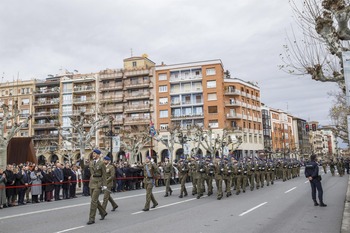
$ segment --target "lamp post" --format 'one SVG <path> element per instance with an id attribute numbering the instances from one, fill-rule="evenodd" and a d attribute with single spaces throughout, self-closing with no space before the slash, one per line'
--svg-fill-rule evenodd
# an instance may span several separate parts
<path id="1" fill-rule="evenodd" d="M 113 162 L 113 137 L 119 135 L 119 133 L 120 127 L 115 127 L 114 132 L 113 129 L 113 117 L 110 117 L 109 120 L 110 123 L 108 128 L 108 126 L 103 127 L 103 131 L 105 135 L 106 136 L 110 138 L 110 150 L 109 154 L 111 159 L 111 162 Z"/>

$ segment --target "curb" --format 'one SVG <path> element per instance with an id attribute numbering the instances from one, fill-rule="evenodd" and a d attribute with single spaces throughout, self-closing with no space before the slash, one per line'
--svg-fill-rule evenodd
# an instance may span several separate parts
<path id="1" fill-rule="evenodd" d="M 349 175 L 348 186 L 345 200 L 345 204 L 344 209 L 342 222 L 341 229 L 341 233 L 349 233 L 350 231 L 350 177 Z"/>

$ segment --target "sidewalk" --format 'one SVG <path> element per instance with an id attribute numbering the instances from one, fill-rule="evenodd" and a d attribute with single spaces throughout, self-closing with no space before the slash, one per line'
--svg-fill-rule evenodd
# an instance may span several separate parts
<path id="1" fill-rule="evenodd" d="M 348 176 L 349 178 L 348 183 L 348 187 L 345 200 L 345 204 L 344 209 L 342 222 L 341 233 L 350 233 L 350 176 Z"/>

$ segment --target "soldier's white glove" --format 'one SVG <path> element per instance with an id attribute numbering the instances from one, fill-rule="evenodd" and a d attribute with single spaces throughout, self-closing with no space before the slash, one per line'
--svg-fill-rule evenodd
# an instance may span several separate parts
<path id="1" fill-rule="evenodd" d="M 152 165 L 154 163 L 154 159 L 152 157 L 151 161 Z"/>
<path id="2" fill-rule="evenodd" d="M 102 191 L 106 190 L 108 188 L 106 186 L 102 186 Z"/>

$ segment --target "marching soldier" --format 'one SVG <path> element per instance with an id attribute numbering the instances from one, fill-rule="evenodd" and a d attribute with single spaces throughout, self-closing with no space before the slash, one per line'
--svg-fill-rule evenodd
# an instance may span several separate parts
<path id="1" fill-rule="evenodd" d="M 236 195 L 239 195 L 240 193 L 241 184 L 242 178 L 241 173 L 242 171 L 240 165 L 239 166 L 237 160 L 234 160 L 233 170 L 233 174 L 235 178 L 235 185 L 236 191 Z"/>
<path id="2" fill-rule="evenodd" d="M 252 191 L 254 190 L 254 186 L 255 172 L 255 167 L 253 163 L 252 164 L 251 159 L 248 159 L 248 163 L 246 164 L 247 172 L 247 176 L 250 187 L 251 192 Z"/>
<path id="3" fill-rule="evenodd" d="M 223 178 L 224 167 L 224 163 L 221 161 L 219 156 L 217 156 L 216 159 L 215 164 L 214 162 L 215 179 L 217 190 L 217 199 L 220 200 L 223 196 L 223 192 L 222 188 Z"/>
<path id="4" fill-rule="evenodd" d="M 330 170 L 333 177 L 335 174 L 335 164 L 333 160 L 333 158 L 330 163 Z"/>
<path id="5" fill-rule="evenodd" d="M 101 190 L 103 190 L 107 189 L 106 184 L 107 186 L 106 177 L 106 168 L 103 162 L 100 158 L 101 151 L 98 150 L 98 149 L 94 149 L 92 154 L 93 158 L 93 162 L 92 160 L 89 165 L 91 174 L 89 186 L 90 190 L 91 198 L 90 210 L 88 225 L 96 223 L 95 222 L 96 210 L 98 209 L 101 216 L 101 220 L 103 220 L 107 214 L 105 210 L 102 206 L 98 198 L 101 192 Z"/>
<path id="6" fill-rule="evenodd" d="M 273 185 L 276 178 L 276 166 L 274 161 L 272 161 L 270 165 L 271 169 L 271 185 Z"/>
<path id="7" fill-rule="evenodd" d="M 205 169 L 204 179 L 205 179 L 208 189 L 208 196 L 211 196 L 213 193 L 213 185 L 212 185 L 214 174 L 214 167 L 210 157 L 209 156 L 206 160 Z"/>
<path id="8" fill-rule="evenodd" d="M 152 191 L 154 184 L 155 177 L 158 173 L 158 169 L 155 163 L 153 162 L 151 162 L 151 157 L 147 155 L 146 160 L 143 169 L 144 179 L 143 184 L 144 182 L 144 187 L 146 191 L 146 201 L 143 211 L 149 211 L 150 205 L 151 200 L 153 204 L 152 208 L 155 208 L 158 204 L 158 203 L 155 199 L 153 194 Z"/>
<path id="9" fill-rule="evenodd" d="M 197 179 L 198 179 L 196 175 L 197 174 L 196 171 L 196 162 L 194 157 L 192 155 L 190 165 L 190 174 L 192 182 L 192 195 L 196 195 L 197 193 L 198 188 L 197 187 Z"/>
<path id="10" fill-rule="evenodd" d="M 255 175 L 256 189 L 259 189 L 260 185 L 260 174 L 261 168 L 258 163 L 259 162 L 255 162 L 255 170 L 254 168 L 255 172 Z"/>
<path id="11" fill-rule="evenodd" d="M 232 173 L 233 167 L 232 169 L 231 161 L 229 164 L 228 159 L 229 158 L 224 158 L 224 168 L 223 177 L 225 184 L 225 188 L 226 196 L 228 197 L 232 195 L 231 191 L 232 183 Z"/>
<path id="12" fill-rule="evenodd" d="M 271 175 L 272 171 L 271 168 L 272 170 L 271 166 L 272 166 L 270 161 L 268 161 L 266 165 L 266 180 L 267 186 L 269 186 L 271 181 Z"/>
<path id="13" fill-rule="evenodd" d="M 264 161 L 260 161 L 259 163 L 260 169 L 260 178 L 261 188 L 265 187 L 264 186 L 265 179 L 266 173 L 266 165 Z"/>
<path id="14" fill-rule="evenodd" d="M 170 186 L 170 183 L 173 171 L 173 166 L 171 162 L 169 161 L 169 157 L 165 157 L 165 162 L 163 167 L 164 171 L 164 179 L 166 187 L 165 193 L 164 197 L 168 197 L 168 194 L 169 192 L 171 196 L 172 194 L 172 190 Z"/>
<path id="15" fill-rule="evenodd" d="M 113 199 L 110 194 L 112 189 L 115 175 L 115 168 L 111 163 L 110 165 L 111 159 L 107 156 L 105 156 L 104 159 L 104 164 L 106 168 L 106 174 L 107 188 L 104 192 L 103 204 L 102 205 L 105 211 L 109 200 L 112 206 L 112 211 L 115 211 L 116 208 L 118 208 L 118 206 Z"/>
<path id="16" fill-rule="evenodd" d="M 179 173 L 179 181 L 181 185 L 180 195 L 179 198 L 183 198 L 183 196 L 187 196 L 188 195 L 185 184 L 186 184 L 186 181 L 189 169 L 188 166 L 187 161 L 185 161 L 183 156 L 181 156 L 179 161 L 177 165 L 177 166 Z"/>
<path id="17" fill-rule="evenodd" d="M 327 161 L 325 160 L 323 161 L 322 162 L 322 166 L 325 174 L 327 174 Z"/>
<path id="18" fill-rule="evenodd" d="M 197 180 L 196 186 L 197 184 L 197 199 L 199 199 L 202 195 L 203 197 L 203 189 L 202 185 L 203 181 L 203 174 L 205 173 L 205 169 L 203 161 L 198 159 L 201 156 L 197 156 L 196 158 L 195 167 L 195 175 L 197 179 L 196 182 Z"/>
<path id="19" fill-rule="evenodd" d="M 282 167 L 282 177 L 284 183 L 287 179 L 287 176 L 288 164 L 286 160 L 284 160 Z"/>
<path id="20" fill-rule="evenodd" d="M 247 185 L 248 179 L 248 174 L 247 176 L 248 170 L 247 165 L 245 161 L 242 164 L 241 168 L 242 170 L 242 189 L 243 193 L 245 193 Z"/>

